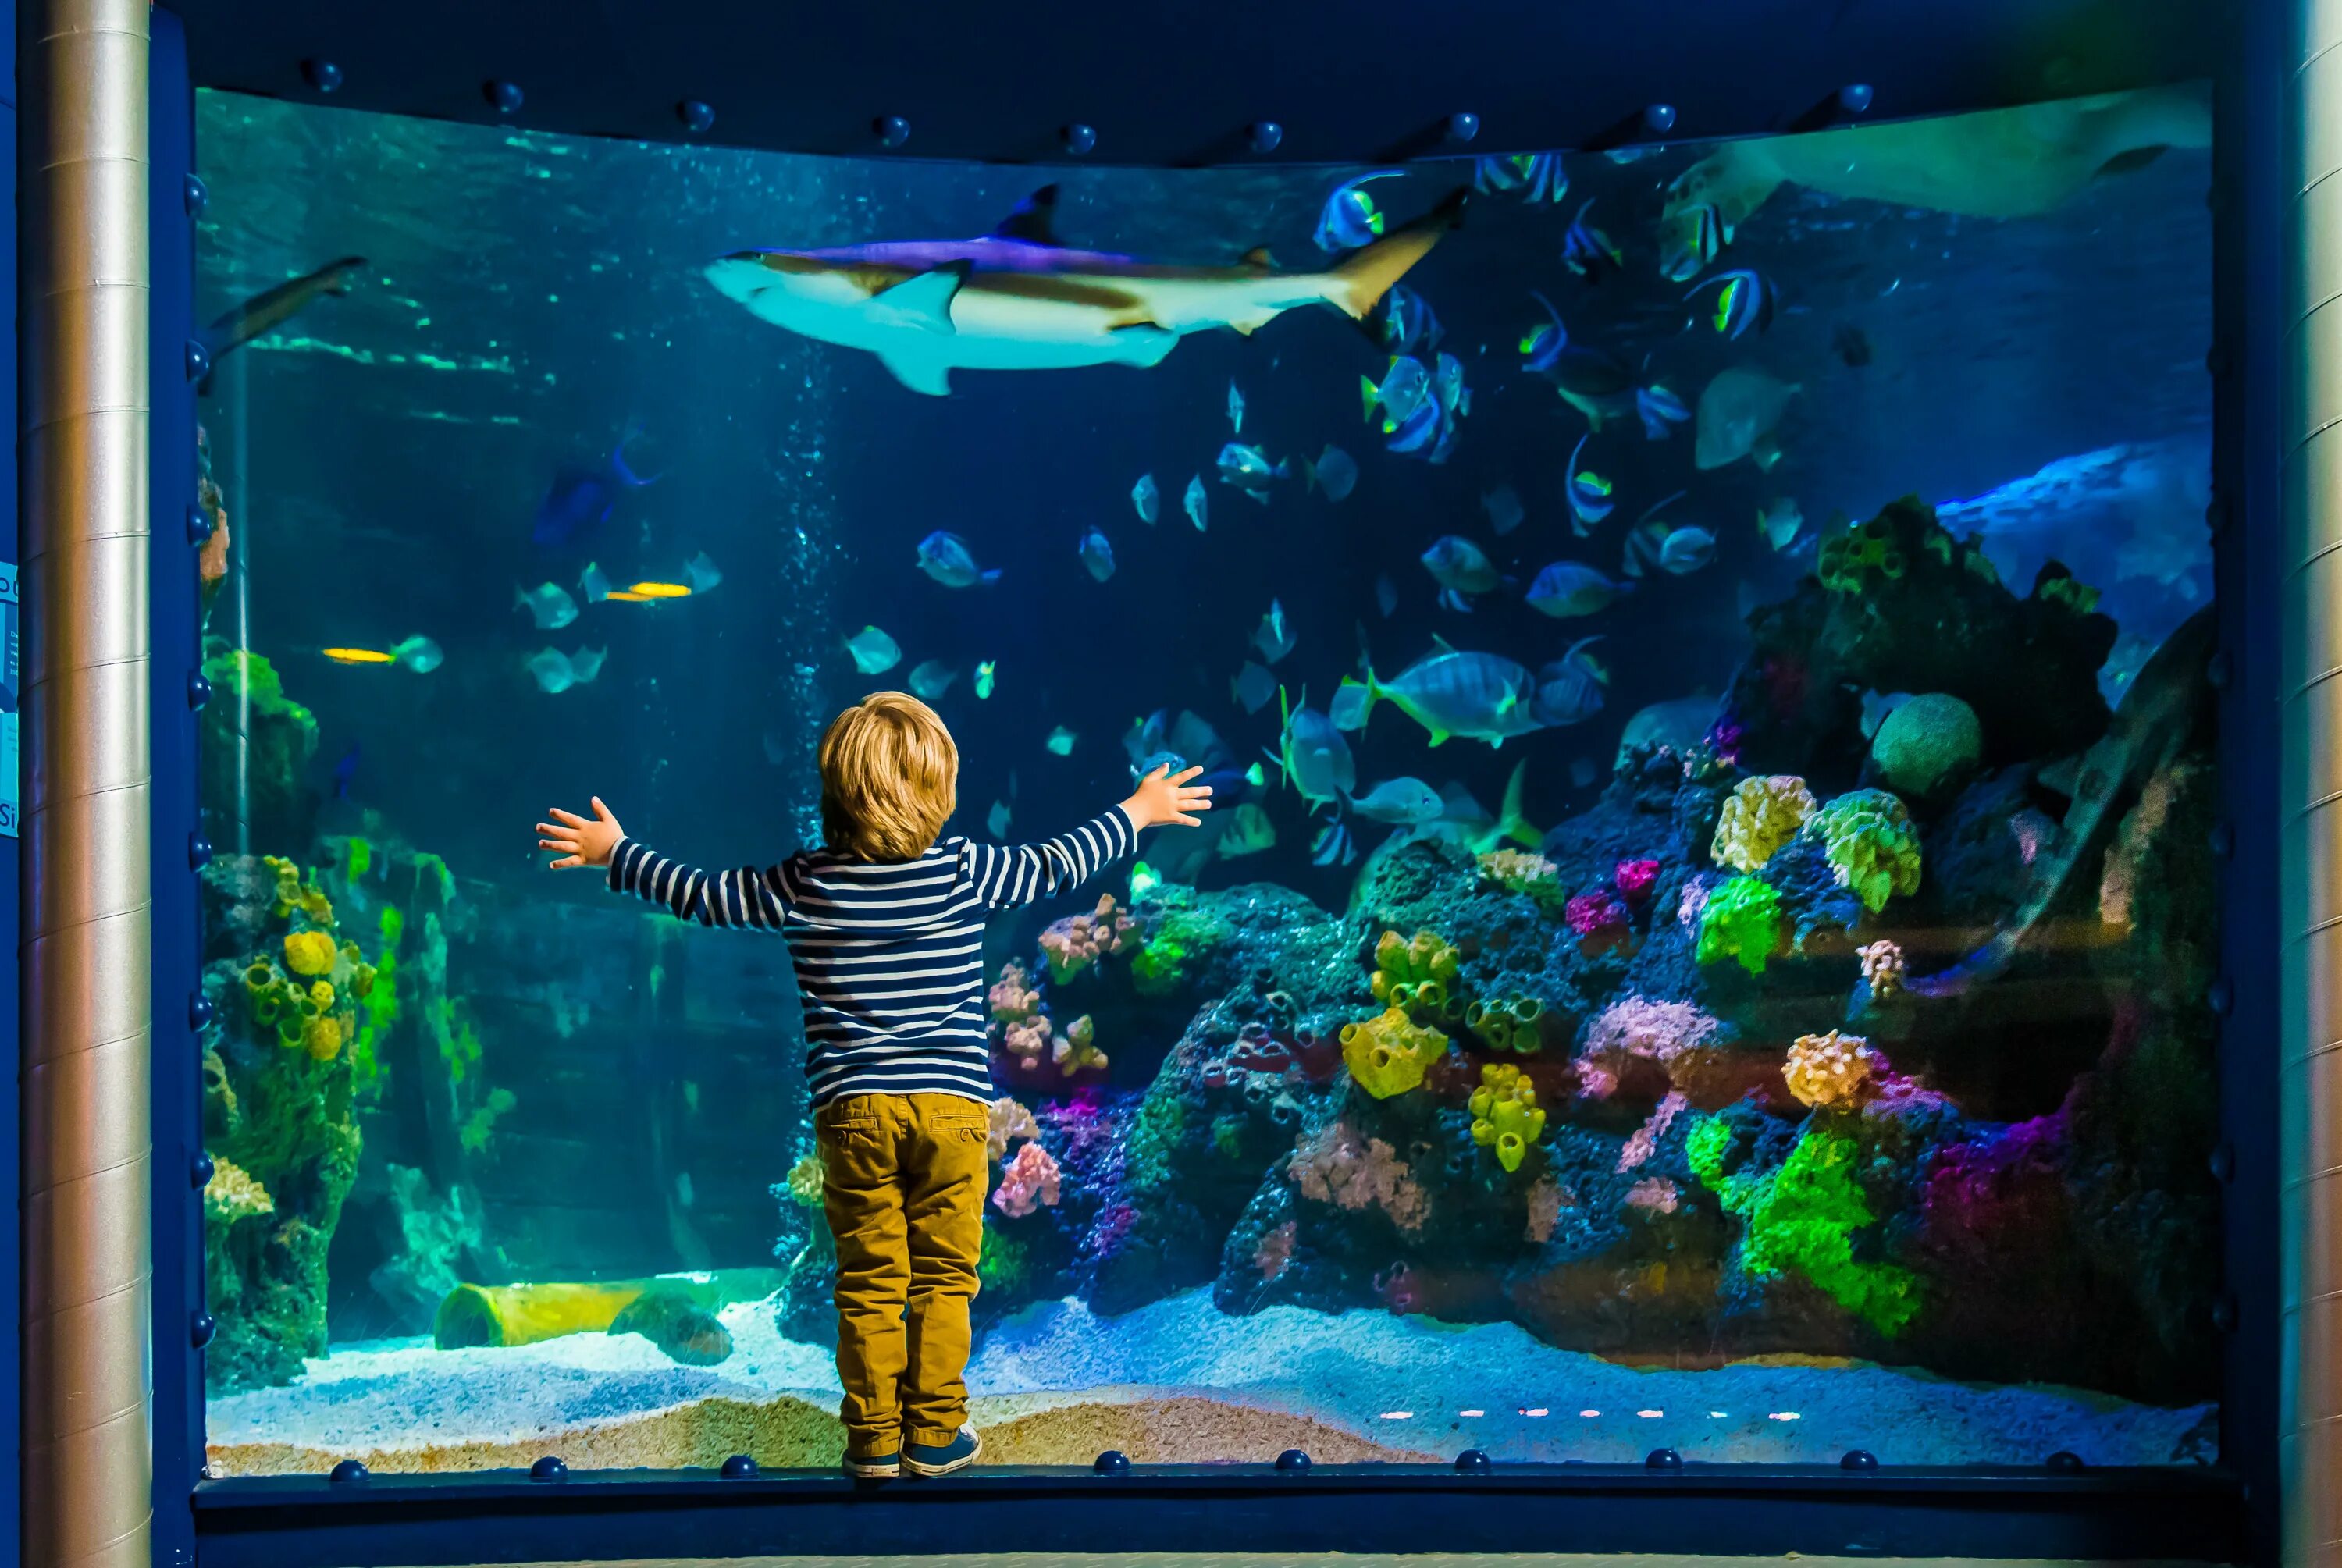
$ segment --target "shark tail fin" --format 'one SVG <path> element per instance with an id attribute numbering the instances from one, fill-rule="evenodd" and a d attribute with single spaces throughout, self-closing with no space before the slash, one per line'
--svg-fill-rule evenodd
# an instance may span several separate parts
<path id="1" fill-rule="evenodd" d="M 1509 839 L 1532 851 L 1541 846 L 1543 835 L 1524 817 L 1522 811 L 1522 795 L 1526 763 L 1525 759 L 1516 765 L 1508 779 L 1500 808 L 1496 831 L 1500 839 Z"/>
<path id="2" fill-rule="evenodd" d="M 1468 187 L 1458 187 L 1428 214 L 1396 229 L 1340 262 L 1327 274 L 1327 300 L 1356 321 L 1366 318 L 1387 292 L 1448 232 L 1459 225 L 1469 194 Z"/>

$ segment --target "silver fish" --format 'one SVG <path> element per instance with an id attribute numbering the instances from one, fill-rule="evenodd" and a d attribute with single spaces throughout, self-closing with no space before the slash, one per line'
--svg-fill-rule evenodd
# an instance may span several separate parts
<path id="1" fill-rule="evenodd" d="M 1440 816 L 1444 804 L 1441 795 L 1426 783 L 1411 776 L 1401 776 L 1382 783 L 1364 795 L 1353 795 L 1348 802 L 1353 812 L 1370 820 L 1406 827 L 1414 827 Z"/>
<path id="2" fill-rule="evenodd" d="M 1356 462 L 1341 447 L 1327 444 L 1312 468 L 1312 477 L 1329 502 L 1337 503 L 1347 497 L 1356 486 L 1359 474 Z"/>
<path id="3" fill-rule="evenodd" d="M 1101 531 L 1093 526 L 1086 531 L 1077 546 L 1077 554 L 1085 567 L 1096 582 L 1103 584 L 1115 574 L 1116 562 L 1110 543 Z"/>
<path id="4" fill-rule="evenodd" d="M 1501 484 L 1481 494 L 1480 501 L 1489 518 L 1492 531 L 1500 537 L 1507 534 L 1519 525 L 1525 517 L 1525 509 L 1516 492 L 1508 484 Z"/>
<path id="5" fill-rule="evenodd" d="M 1252 645 L 1259 651 L 1265 663 L 1273 666 L 1292 652 L 1296 642 L 1287 624 L 1279 601 L 1273 600 L 1270 610 L 1264 614 L 1252 640 Z"/>
<path id="6" fill-rule="evenodd" d="M 1154 475 L 1150 472 L 1141 475 L 1132 488 L 1131 498 L 1137 515 L 1143 523 L 1153 526 L 1158 520 L 1160 504 L 1160 491 Z"/>
<path id="7" fill-rule="evenodd" d="M 1455 534 L 1439 537 L 1419 558 L 1426 569 L 1442 587 L 1460 594 L 1488 593 L 1499 585 L 1502 578 L 1483 551 L 1471 542 Z"/>
<path id="8" fill-rule="evenodd" d="M 1234 433 L 1241 434 L 1246 406 L 1245 400 L 1236 384 L 1231 379 L 1228 390 L 1226 410 Z"/>
<path id="9" fill-rule="evenodd" d="M 1248 714 L 1257 713 L 1276 693 L 1276 679 L 1270 671 L 1260 664 L 1247 660 L 1231 684 L 1232 697 Z"/>
<path id="10" fill-rule="evenodd" d="M 1208 505 L 1207 496 L 1200 474 L 1194 476 L 1185 493 L 1183 504 L 1186 515 L 1199 533 L 1206 530 Z"/>
<path id="11" fill-rule="evenodd" d="M 704 551 L 695 554 L 693 558 L 685 564 L 684 571 L 685 580 L 695 594 L 706 594 L 722 584 L 724 574 Z"/>
<path id="12" fill-rule="evenodd" d="M 866 674 L 879 674 L 895 666 L 901 659 L 901 648 L 891 636 L 874 625 L 866 625 L 845 641 L 859 673 Z"/>
<path id="13" fill-rule="evenodd" d="M 980 569 L 966 539 L 948 531 L 937 530 L 930 533 L 917 546 L 916 567 L 943 586 L 956 589 L 996 583 L 1002 574 L 1000 568 Z"/>
<path id="14" fill-rule="evenodd" d="M 596 562 L 590 562 L 580 575 L 579 589 L 586 604 L 601 603 L 608 596 L 613 585 Z"/>
<path id="15" fill-rule="evenodd" d="M 528 609 L 538 630 L 556 630 L 565 627 L 575 621 L 579 613 L 577 605 L 566 591 L 548 581 L 531 590 L 515 590 L 515 607 Z"/>
<path id="16" fill-rule="evenodd" d="M 1762 469 L 1769 471 L 1780 454 L 1773 435 L 1790 398 L 1801 389 L 1797 384 L 1785 383 L 1760 369 L 1738 365 L 1719 373 L 1703 390 L 1696 409 L 1696 464 L 1702 471 L 1721 467 L 1747 455 Z"/>
<path id="17" fill-rule="evenodd" d="M 914 667 L 907 677 L 911 689 L 916 695 L 931 702 L 941 697 L 956 681 L 958 674 L 956 667 L 939 660 L 927 660 Z"/>

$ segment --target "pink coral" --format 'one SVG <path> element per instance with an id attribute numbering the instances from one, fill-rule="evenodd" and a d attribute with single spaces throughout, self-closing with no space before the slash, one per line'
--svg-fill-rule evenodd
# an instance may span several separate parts
<path id="1" fill-rule="evenodd" d="M 1576 1060 L 1581 1094 L 1592 1098 L 1606 1098 L 1616 1089 L 1619 1077 L 1631 1063 L 1639 1060 L 1656 1063 L 1678 1087 L 1684 1082 L 1679 1067 L 1689 1067 L 1688 1059 L 1708 1046 L 1722 1027 L 1717 1021 L 1689 1002 L 1659 1001 L 1631 993 L 1611 1004 L 1587 1026 L 1586 1036 Z"/>
<path id="2" fill-rule="evenodd" d="M 1299 1139 L 1287 1164 L 1287 1175 L 1305 1197 L 1353 1211 L 1379 1206 L 1399 1229 L 1411 1232 L 1420 1230 L 1429 1212 L 1427 1196 L 1406 1163 L 1381 1139 L 1367 1139 L 1363 1144 L 1346 1122 L 1338 1120 L 1326 1125 L 1315 1137 Z"/>
<path id="3" fill-rule="evenodd" d="M 1028 1019 L 1007 1024 L 1003 1034 L 1003 1046 L 1021 1065 L 1029 1069 L 1050 1057 L 1052 1028 L 1050 1019 L 1036 1015 Z"/>
<path id="4" fill-rule="evenodd" d="M 1614 869 L 1614 883 L 1620 897 L 1630 908 L 1640 910 L 1648 900 L 1657 876 L 1660 864 L 1657 859 L 1620 860 Z"/>
<path id="5" fill-rule="evenodd" d="M 1275 1280 L 1290 1265 L 1294 1253 L 1297 1232 L 1296 1222 L 1287 1220 L 1263 1234 L 1256 1249 L 1255 1262 L 1264 1283 Z"/>
<path id="6" fill-rule="evenodd" d="M 1630 1136 L 1622 1149 L 1616 1169 L 1617 1174 L 1625 1174 L 1646 1163 L 1656 1150 L 1658 1141 L 1664 1137 L 1672 1122 L 1689 1104 L 1681 1091 L 1670 1090 L 1659 1102 L 1644 1124 Z"/>
<path id="7" fill-rule="evenodd" d="M 1686 931 L 1696 933 L 1699 927 L 1710 890 L 1705 881 L 1696 877 L 1685 883 L 1679 896 L 1676 916 L 1678 924 Z"/>
<path id="8" fill-rule="evenodd" d="M 1057 1163 L 1038 1142 L 1028 1142 L 1003 1166 L 1000 1183 L 991 1198 L 996 1207 L 1010 1218 L 1031 1214 L 1037 1206 L 1056 1206 L 1060 1196 L 1060 1172 Z"/>
<path id="9" fill-rule="evenodd" d="M 1680 1193 L 1676 1183 L 1662 1177 L 1649 1177 L 1636 1183 L 1626 1193 L 1624 1201 L 1626 1205 L 1652 1216 L 1675 1213 L 1679 1206 Z"/>
<path id="10" fill-rule="evenodd" d="M 1053 981 L 1064 984 L 1100 958 L 1120 952 L 1126 938 L 1135 928 L 1134 923 L 1109 894 L 1102 894 L 1094 912 L 1060 920 L 1045 929 L 1039 940 Z"/>
<path id="11" fill-rule="evenodd" d="M 1569 928 L 1583 940 L 1592 941 L 1605 934 L 1623 930 L 1629 924 L 1630 913 L 1613 890 L 1605 887 L 1569 898 L 1565 908 L 1565 917 Z"/>
<path id="12" fill-rule="evenodd" d="M 1549 1241 L 1557 1227 L 1561 1212 L 1564 1208 L 1576 1206 L 1577 1200 L 1572 1190 L 1547 1175 L 1538 1179 L 1528 1193 L 1526 1239 L 1539 1245 Z"/>

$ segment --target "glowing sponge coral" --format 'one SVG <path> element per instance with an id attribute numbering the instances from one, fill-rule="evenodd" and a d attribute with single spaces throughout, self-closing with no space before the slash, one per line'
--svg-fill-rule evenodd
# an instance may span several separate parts
<path id="1" fill-rule="evenodd" d="M 284 939 L 284 948 L 287 967 L 295 974 L 306 977 L 324 976 L 333 969 L 336 954 L 335 945 L 331 936 L 322 931 L 306 931 L 289 934 Z"/>
<path id="2" fill-rule="evenodd" d="M 1872 742 L 1871 755 L 1879 775 L 1891 787 L 1924 797 L 1967 774 L 1978 762 L 1982 748 L 1981 724 L 1972 707 L 1957 696 L 1938 693 L 1917 695 L 1897 706 L 1880 724 Z"/>
<path id="3" fill-rule="evenodd" d="M 1784 774 L 1752 777 L 1742 781 L 1724 803 L 1709 852 L 1716 863 L 1748 874 L 1758 870 L 1801 830 L 1816 810 L 1816 800 L 1801 777 Z"/>
<path id="4" fill-rule="evenodd" d="M 1517 1171 L 1531 1146 L 1542 1137 L 1546 1114 L 1537 1104 L 1534 1087 L 1517 1067 L 1508 1064 L 1488 1064 L 1482 1068 L 1482 1084 L 1471 1094 L 1472 1136 L 1477 1144 L 1494 1149 L 1499 1163 L 1506 1172 Z"/>
<path id="5" fill-rule="evenodd" d="M 1371 1020 L 1345 1024 L 1339 1035 L 1344 1056 L 1355 1081 L 1373 1097 L 1383 1100 L 1416 1088 L 1421 1084 L 1430 1063 L 1446 1050 L 1447 1038 L 1435 1029 L 1412 1024 L 1400 1008 L 1395 1004 Z"/>
<path id="6" fill-rule="evenodd" d="M 1833 798 L 1816 814 L 1812 825 L 1823 841 L 1826 854 L 1840 885 L 1849 888 L 1873 914 L 1882 910 L 1892 894 L 1914 894 L 1921 884 L 1920 839 L 1900 799 L 1886 791 L 1867 788 Z"/>
<path id="7" fill-rule="evenodd" d="M 1453 1026 L 1463 1022 L 1465 1009 L 1459 992 L 1458 955 L 1454 946 L 1428 930 L 1419 931 L 1411 941 L 1401 938 L 1396 932 L 1386 930 L 1376 948 L 1376 969 L 1370 985 L 1375 1001 L 1401 1011 L 1416 1023 Z"/>
<path id="8" fill-rule="evenodd" d="M 1703 907 L 1695 956 L 1702 965 L 1727 957 L 1736 958 L 1751 974 L 1761 974 L 1781 943 L 1783 921 L 1778 893 L 1761 879 L 1746 875 L 1732 877 L 1711 891 Z"/>
<path id="9" fill-rule="evenodd" d="M 1870 1080 L 1877 1060 L 1866 1039 L 1832 1031 L 1825 1034 L 1801 1036 L 1790 1046 L 1783 1074 L 1787 1088 L 1804 1104 L 1822 1109 L 1854 1105 Z"/>

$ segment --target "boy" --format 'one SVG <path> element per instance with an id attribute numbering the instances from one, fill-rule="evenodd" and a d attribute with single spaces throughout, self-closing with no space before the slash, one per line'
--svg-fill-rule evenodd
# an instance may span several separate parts
<path id="1" fill-rule="evenodd" d="M 803 1000 L 810 1097 L 825 1175 L 825 1213 L 837 1247 L 838 1366 L 848 1438 L 845 1470 L 859 1480 L 950 1473 L 975 1460 L 982 1442 L 967 1420 L 965 1380 L 987 1174 L 989 1081 L 981 934 L 986 917 L 1068 890 L 1133 849 L 1137 833 L 1164 824 L 1196 825 L 1212 792 L 1189 783 L 1201 770 L 1155 768 L 1125 801 L 1072 832 L 1035 845 L 1009 847 L 936 836 L 955 808 L 958 755 L 950 733 L 931 708 L 906 694 L 879 691 L 838 714 L 817 751 L 826 849 L 711 876 L 659 855 L 628 837 L 598 797 L 590 819 L 556 809 L 536 829 L 555 869 L 607 866 L 610 887 L 662 904 L 686 921 L 785 934 Z"/>

